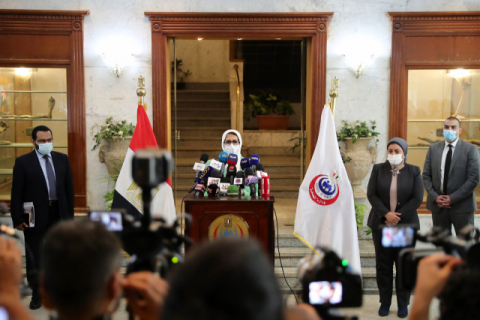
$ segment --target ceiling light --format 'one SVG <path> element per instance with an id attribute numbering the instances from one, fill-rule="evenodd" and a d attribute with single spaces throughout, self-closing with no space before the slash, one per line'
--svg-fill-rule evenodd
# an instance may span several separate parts
<path id="1" fill-rule="evenodd" d="M 471 74 L 469 70 L 461 69 L 455 69 L 453 70 L 447 70 L 447 74 L 457 79 L 463 78 Z"/>

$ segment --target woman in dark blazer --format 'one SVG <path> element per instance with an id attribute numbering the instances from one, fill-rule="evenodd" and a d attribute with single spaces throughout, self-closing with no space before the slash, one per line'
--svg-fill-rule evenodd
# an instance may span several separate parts
<path id="1" fill-rule="evenodd" d="M 387 145 L 388 155 L 386 162 L 374 165 L 369 181 L 367 195 L 372 208 L 369 215 L 367 225 L 372 229 L 372 233 L 376 256 L 376 277 L 380 295 L 380 305 L 379 316 L 388 316 L 390 307 L 393 287 L 393 268 L 394 262 L 397 268 L 396 287 L 398 310 L 397 316 L 405 319 L 408 315 L 408 306 L 411 292 L 400 288 L 398 280 L 398 255 L 402 248 L 383 248 L 381 226 L 393 226 L 405 224 L 414 225 L 419 230 L 419 221 L 417 210 L 423 200 L 424 191 L 419 167 L 407 164 L 406 159 L 408 148 L 406 141 L 400 138 L 392 138 Z"/>

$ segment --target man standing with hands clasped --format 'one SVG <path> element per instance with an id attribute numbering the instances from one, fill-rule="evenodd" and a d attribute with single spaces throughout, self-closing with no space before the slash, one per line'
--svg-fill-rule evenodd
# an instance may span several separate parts
<path id="1" fill-rule="evenodd" d="M 32 291 L 32 299 L 29 308 L 33 310 L 41 307 L 41 300 L 39 291 L 38 276 L 34 271 L 39 269 L 40 246 L 46 233 L 51 226 L 60 220 L 73 219 L 74 213 L 74 195 L 72 173 L 67 155 L 53 151 L 53 137 L 52 132 L 47 126 L 38 126 L 32 130 L 32 143 L 35 150 L 16 159 L 13 171 L 11 198 L 11 215 L 14 227 L 24 232 L 26 250 L 30 248 L 31 254 L 26 254 L 27 279 Z M 25 211 L 31 213 L 34 217 L 33 221 L 28 221 Z"/>
<path id="2" fill-rule="evenodd" d="M 423 171 L 423 178 L 424 186 L 428 194 L 426 208 L 432 212 L 433 225 L 441 227 L 451 231 L 451 226 L 453 225 L 457 234 L 465 225 L 474 225 L 474 213 L 477 209 L 476 200 L 474 190 L 479 183 L 479 152 L 477 147 L 467 142 L 460 139 L 459 136 L 462 131 L 460 120 L 454 117 L 449 117 L 444 121 L 443 134 L 446 140 L 430 145 L 426 158 Z"/>

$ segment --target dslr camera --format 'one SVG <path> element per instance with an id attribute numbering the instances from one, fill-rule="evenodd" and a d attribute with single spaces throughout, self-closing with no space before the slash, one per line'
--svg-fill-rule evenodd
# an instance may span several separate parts
<path id="1" fill-rule="evenodd" d="M 416 281 L 418 264 L 421 259 L 427 256 L 437 253 L 444 253 L 458 257 L 464 260 L 468 265 L 476 268 L 480 267 L 480 231 L 472 226 L 465 226 L 456 237 L 452 236 L 449 231 L 440 227 L 434 227 L 426 233 L 419 232 L 415 232 L 415 238 L 422 242 L 434 244 L 437 248 L 427 249 L 406 248 L 399 252 L 399 282 L 406 290 L 412 290 L 415 286 Z"/>
<path id="2" fill-rule="evenodd" d="M 183 243 L 190 243 L 191 240 L 177 233 L 178 221 L 172 226 L 168 226 L 163 219 L 151 217 L 150 206 L 152 198 L 152 189 L 156 188 L 160 183 L 166 182 L 172 167 L 171 155 L 167 150 L 151 149 L 137 150 L 133 159 L 131 170 L 134 182 L 142 191 L 141 195 L 143 206 L 143 215 L 137 216 L 127 213 L 124 209 L 108 211 L 90 211 L 90 220 L 102 222 L 109 231 L 116 233 L 122 241 L 124 250 L 130 255 L 127 267 L 127 273 L 142 271 L 151 271 L 157 273 L 164 277 L 175 264 L 182 262 L 181 247 Z"/>
<path id="3" fill-rule="evenodd" d="M 298 265 L 298 277 L 302 284 L 302 294 L 303 300 L 313 306 L 322 319 L 358 319 L 358 317 L 346 317 L 338 314 L 334 314 L 335 308 L 346 307 L 361 307 L 363 292 L 361 275 L 353 273 L 346 259 L 341 259 L 334 251 L 321 247 L 314 248 L 320 255 L 314 254 L 306 257 L 301 260 Z"/>

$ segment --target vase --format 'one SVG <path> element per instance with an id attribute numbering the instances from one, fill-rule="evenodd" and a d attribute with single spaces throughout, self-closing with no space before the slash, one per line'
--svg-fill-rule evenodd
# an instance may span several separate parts
<path id="1" fill-rule="evenodd" d="M 283 115 L 258 115 L 257 117 L 257 121 L 259 129 L 260 130 L 287 130 L 288 126 L 289 116 Z"/>
<path id="2" fill-rule="evenodd" d="M 109 140 L 105 140 L 108 144 L 102 144 L 99 149 L 99 159 L 101 163 L 105 163 L 107 167 L 108 173 L 111 175 L 119 174 L 120 169 L 121 169 L 127 152 L 131 141 L 132 137 L 126 137 L 121 139 Z"/>
<path id="3" fill-rule="evenodd" d="M 350 157 L 351 161 L 345 163 L 345 167 L 354 192 L 354 198 L 365 198 L 366 196 L 365 192 L 361 188 L 361 182 L 369 172 L 371 164 L 376 162 L 377 150 L 375 146 L 368 147 L 372 138 L 360 138 L 354 143 L 352 142 L 352 138 L 345 138 L 346 148 L 340 146 L 340 152 L 345 159 Z"/>

